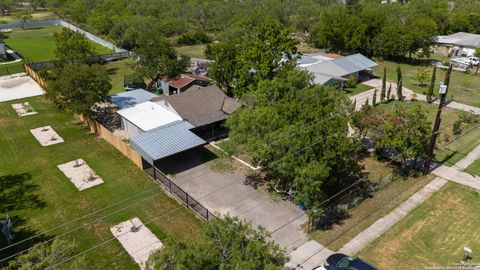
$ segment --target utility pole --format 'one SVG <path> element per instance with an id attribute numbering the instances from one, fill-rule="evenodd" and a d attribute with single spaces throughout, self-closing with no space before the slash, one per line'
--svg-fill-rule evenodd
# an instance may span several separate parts
<path id="1" fill-rule="evenodd" d="M 448 88 L 450 83 L 450 79 L 452 70 L 452 64 L 450 64 L 445 76 L 445 80 L 443 84 L 440 85 L 440 101 L 435 121 L 434 127 L 432 132 L 431 139 L 429 146 L 427 150 L 427 157 L 424 168 L 424 174 L 428 174 L 430 169 L 430 165 L 432 160 L 437 137 L 438 135 L 441 121 L 441 117 L 442 109 L 445 105 Z"/>

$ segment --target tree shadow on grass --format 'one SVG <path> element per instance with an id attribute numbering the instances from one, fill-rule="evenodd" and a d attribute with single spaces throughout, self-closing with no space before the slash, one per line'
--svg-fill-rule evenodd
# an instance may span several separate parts
<path id="1" fill-rule="evenodd" d="M 31 181 L 33 177 L 28 173 L 21 174 L 16 174 L 6 175 L 0 176 L 0 209 L 6 209 L 10 211 L 14 210 L 33 209 L 42 208 L 46 206 L 46 203 L 40 199 L 40 197 L 35 193 L 39 190 L 39 186 Z"/>
<path id="2" fill-rule="evenodd" d="M 39 231 L 29 229 L 27 220 L 19 216 L 15 215 L 10 215 L 11 220 L 13 228 L 12 235 L 12 244 L 8 249 L 6 240 L 2 234 L 0 234 L 0 259 L 3 259 L 25 250 L 29 248 L 38 243 L 43 242 L 52 237 L 51 235 L 45 234 L 39 235 Z M 0 269 L 8 265 L 9 261 L 10 261 L 16 258 L 14 257 L 0 263 Z M 25 239 L 30 239 L 23 242 L 20 242 Z"/>

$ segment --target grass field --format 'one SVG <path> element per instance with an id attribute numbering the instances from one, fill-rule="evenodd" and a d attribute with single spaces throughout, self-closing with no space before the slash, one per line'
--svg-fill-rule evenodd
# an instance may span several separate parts
<path id="1" fill-rule="evenodd" d="M 434 178 L 428 174 L 427 176 L 419 178 L 398 179 L 386 185 L 371 198 L 366 200 L 349 210 L 349 217 L 343 220 L 340 224 L 334 225 L 331 229 L 325 230 L 317 230 L 310 234 L 310 237 L 325 246 L 334 251 L 338 251 L 343 246 L 368 227 L 394 209 L 404 201 L 426 185 Z"/>
<path id="2" fill-rule="evenodd" d="M 477 160 L 465 169 L 464 170 L 465 172 L 478 176 L 480 176 L 480 159 L 477 159 Z"/>
<path id="3" fill-rule="evenodd" d="M 10 104 L 14 102 L 0 103 L 0 201 L 2 210 L 0 220 L 6 218 L 2 209 L 7 208 L 13 220 L 15 242 L 21 240 L 105 207 L 109 206 L 141 192 L 145 193 L 92 216 L 51 232 L 34 240 L 38 241 L 56 236 L 101 217 L 113 214 L 62 238 L 78 243 L 78 253 L 111 238 L 110 227 L 132 217 L 139 217 L 144 223 L 158 219 L 147 226 L 162 241 L 168 238 L 188 241 L 196 236 L 202 224 L 191 212 L 163 193 L 159 187 L 138 167 L 105 141 L 89 133 L 80 125 L 75 124 L 73 116 L 68 113 L 59 113 L 43 96 L 15 101 L 15 103 L 28 101 L 39 114 L 21 118 L 17 116 Z M 92 269 L 138 269 L 138 267 L 124 250 L 117 240 L 88 253 L 87 260 Z M 63 174 L 56 165 L 81 158 L 106 182 L 98 186 L 80 192 Z M 43 148 L 28 130 L 50 124 L 66 142 Z M 6 251 L 0 251 L 0 258 L 31 246 L 33 242 L 29 241 Z M 0 248 L 5 246 L 4 238 L 0 236 Z"/>
<path id="4" fill-rule="evenodd" d="M 58 19 L 58 16 L 52 12 L 48 11 L 44 11 L 46 12 L 36 12 L 32 14 L 32 18 L 31 21 L 40 21 L 47 20 Z M 18 22 L 19 20 L 13 15 L 9 15 L 7 16 L 0 16 L 0 23 L 7 23 Z"/>
<path id="5" fill-rule="evenodd" d="M 9 33 L 3 33 L 3 39 L 9 47 L 23 58 L 29 61 L 34 62 L 54 60 L 55 56 L 54 52 L 55 48 L 55 42 L 53 36 L 54 33 L 62 30 L 63 26 L 50 26 L 40 28 L 28 29 L 24 30 L 20 29 L 16 29 Z M 97 54 L 104 54 L 112 51 L 108 48 L 104 47 L 97 43 L 91 42 L 95 49 Z"/>
<path id="6" fill-rule="evenodd" d="M 183 46 L 175 48 L 178 54 L 180 55 L 184 55 L 188 56 L 192 58 L 198 58 L 205 59 L 206 57 L 205 53 L 206 47 L 206 45 L 205 44 L 201 44 L 199 45 Z"/>
<path id="7" fill-rule="evenodd" d="M 454 71 L 453 70 L 448 95 L 448 99 L 473 106 L 480 107 L 480 87 L 480 75 L 468 74 Z M 420 87 L 418 82 L 415 78 L 419 70 L 427 70 L 430 72 L 426 83 L 430 83 L 430 75 L 433 68 L 428 66 L 406 64 L 402 63 L 401 66 L 403 78 L 403 85 L 408 88 L 418 93 L 422 94 L 428 89 L 425 87 Z M 379 65 L 375 68 L 374 73 L 381 78 L 383 77 L 383 71 L 385 66 L 387 69 L 387 80 L 395 83 L 397 79 L 396 68 L 399 64 L 389 61 L 378 61 Z M 435 93 L 438 93 L 439 86 L 440 82 L 444 81 L 445 70 L 437 69 L 436 80 Z"/>
<path id="8" fill-rule="evenodd" d="M 459 139 L 454 141 L 447 145 L 435 151 L 435 159 L 439 162 L 449 166 L 453 165 L 464 157 L 477 146 L 480 142 L 480 128 L 474 128 L 470 131 L 465 133 Z"/>
<path id="9" fill-rule="evenodd" d="M 122 92 L 124 92 L 124 77 L 127 75 L 132 73 L 132 70 L 130 66 L 130 62 L 128 59 L 126 60 L 111 62 L 110 62 L 104 65 L 108 72 L 110 80 L 111 80 L 112 88 L 110 91 L 111 94 Z"/>
<path id="10" fill-rule="evenodd" d="M 452 267 L 463 260 L 463 247 L 468 247 L 473 250 L 472 259 L 468 261 L 472 265 L 471 269 L 480 262 L 480 256 L 476 251 L 480 250 L 480 215 L 478 215 L 478 204 L 480 197 L 478 192 L 455 183 L 448 183 L 443 188 L 397 223 L 388 231 L 358 254 L 362 258 L 374 264 L 380 269 L 404 269 L 407 264 L 409 269 L 418 270 L 434 266 L 444 269 L 448 266 Z"/>

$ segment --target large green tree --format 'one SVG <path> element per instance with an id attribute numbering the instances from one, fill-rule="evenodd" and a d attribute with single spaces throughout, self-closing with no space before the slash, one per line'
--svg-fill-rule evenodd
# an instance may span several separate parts
<path id="1" fill-rule="evenodd" d="M 174 77 L 181 73 L 183 73 L 189 65 L 189 58 L 183 56 L 179 59 L 175 50 L 167 39 L 157 34 L 147 30 L 146 32 L 140 33 L 137 42 L 137 46 L 133 51 L 137 60 L 134 69 L 140 76 L 150 78 L 151 80 L 148 87 L 155 83 L 162 77 Z"/>
<path id="2" fill-rule="evenodd" d="M 256 89 L 244 96 L 247 106 L 227 120 L 227 125 L 230 129 L 230 139 L 233 144 L 242 146 L 252 157 L 256 164 L 267 167 L 266 171 L 277 190 L 285 192 L 294 191 L 296 201 L 303 204 L 308 208 L 312 208 L 337 190 L 347 186 L 357 179 L 361 170 L 353 157 L 360 146 L 359 141 L 355 138 L 348 136 L 348 114 L 351 108 L 351 104 L 348 98 L 343 92 L 339 92 L 335 89 L 311 84 L 311 75 L 303 71 L 284 65 L 273 79 L 261 81 Z"/>
<path id="3" fill-rule="evenodd" d="M 234 93 L 239 97 L 257 85 L 259 81 L 273 78 L 279 67 L 293 58 L 296 51 L 295 41 L 288 37 L 289 32 L 281 26 L 279 22 L 273 19 L 268 18 L 256 26 L 245 29 L 240 38 L 233 38 L 223 41 L 224 44 L 215 44 L 209 48 L 209 54 L 216 61 L 213 65 L 211 74 L 213 78 L 221 84 L 233 88 Z"/>
<path id="4" fill-rule="evenodd" d="M 93 105 L 98 102 L 104 101 L 111 87 L 107 71 L 101 65 L 73 64 L 68 64 L 54 68 L 47 78 L 47 96 L 53 101 L 57 108 L 64 111 L 68 110 L 76 114 L 89 114 Z"/>
<path id="5" fill-rule="evenodd" d="M 184 243 L 168 241 L 163 249 L 151 255 L 147 264 L 147 269 L 153 270 L 170 269 L 256 269 L 260 270 L 267 269 L 282 269 L 287 260 L 285 252 L 269 239 L 268 233 L 262 228 L 254 230 L 249 223 L 227 216 L 210 221 L 204 226 L 200 235 L 197 239 Z"/>
<path id="6" fill-rule="evenodd" d="M 63 28 L 62 31 L 54 34 L 55 43 L 56 45 L 55 50 L 55 54 L 60 63 L 75 63 L 79 62 L 83 63 L 87 63 L 91 57 L 95 54 L 95 50 L 92 44 L 85 36 L 78 32 L 71 30 L 67 28 Z"/>

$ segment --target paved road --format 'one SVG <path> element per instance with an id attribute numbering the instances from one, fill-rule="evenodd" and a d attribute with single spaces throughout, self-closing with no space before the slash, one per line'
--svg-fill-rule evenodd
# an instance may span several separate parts
<path id="1" fill-rule="evenodd" d="M 356 110 L 359 110 L 368 98 L 371 105 L 375 87 L 378 90 L 377 95 L 377 101 L 379 101 L 380 92 L 382 83 L 382 81 L 378 79 L 372 79 L 362 83 L 369 86 L 370 86 L 374 89 L 366 91 L 350 97 L 351 101 L 356 100 Z M 480 108 L 475 107 L 453 101 L 446 104 L 449 108 L 461 110 L 480 115 Z M 403 86 L 402 95 L 407 99 L 411 99 L 414 94 L 414 92 L 417 100 L 426 101 L 426 95 L 416 93 L 415 92 Z M 396 83 L 387 82 L 387 90 L 390 84 L 392 86 L 391 94 L 396 95 L 397 86 Z M 439 104 L 439 100 L 432 102 L 435 104 Z"/>
<path id="2" fill-rule="evenodd" d="M 338 251 L 341 253 L 350 254 L 352 255 L 357 253 L 389 229 L 396 223 L 406 216 L 412 210 L 423 202 L 447 183 L 447 181 L 441 178 L 437 177 L 419 191 L 413 195 L 390 213 L 377 221 L 346 244 Z"/>

